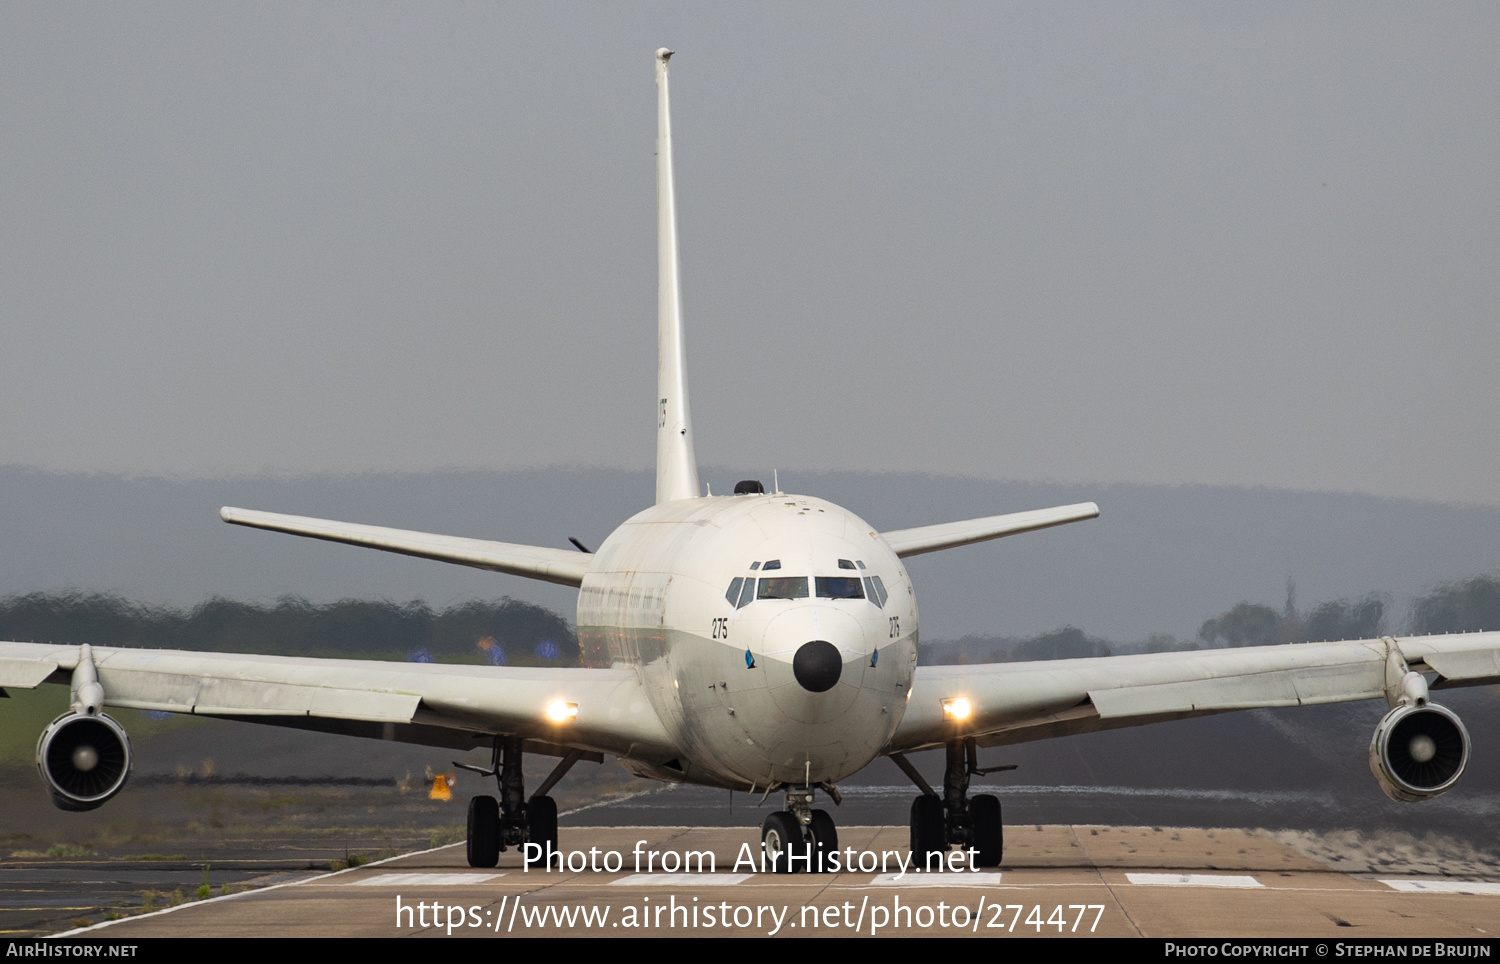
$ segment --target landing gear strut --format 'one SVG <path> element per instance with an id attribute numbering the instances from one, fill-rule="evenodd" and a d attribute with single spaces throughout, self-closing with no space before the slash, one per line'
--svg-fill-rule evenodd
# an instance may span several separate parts
<path id="1" fill-rule="evenodd" d="M 814 789 L 805 787 L 788 789 L 786 809 L 768 815 L 762 825 L 762 844 L 767 863 L 775 873 L 824 872 L 834 869 L 833 855 L 839 850 L 836 827 L 828 811 L 812 808 Z M 823 785 L 837 803 L 839 798 L 837 790 L 831 786 Z"/>
<path id="2" fill-rule="evenodd" d="M 461 764 L 454 765 L 497 779 L 500 799 L 486 795 L 473 797 L 469 803 L 467 831 L 467 860 L 471 867 L 495 867 L 501 852 L 530 843 L 537 845 L 525 858 L 528 866 L 542 865 L 548 853 L 557 851 L 558 837 L 557 807 L 554 800 L 546 794 L 583 755 L 576 750 L 567 754 L 529 800 L 525 799 L 522 763 L 522 739 L 513 737 L 500 737 L 495 740 L 490 767 L 484 768 Z"/>
<path id="3" fill-rule="evenodd" d="M 973 865 L 992 868 L 1000 864 L 1003 851 L 1003 830 L 999 798 L 989 793 L 968 797 L 969 776 L 1014 769 L 1013 765 L 982 769 L 977 766 L 977 747 L 974 738 L 964 738 L 946 743 L 946 761 L 942 796 L 938 794 L 902 755 L 892 755 L 893 759 L 924 793 L 914 800 L 911 810 L 910 850 L 920 869 L 941 868 L 951 845 L 973 851 Z"/>

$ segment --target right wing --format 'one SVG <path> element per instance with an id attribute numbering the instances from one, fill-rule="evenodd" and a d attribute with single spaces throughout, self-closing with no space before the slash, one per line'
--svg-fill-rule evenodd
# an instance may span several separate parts
<path id="1" fill-rule="evenodd" d="M 410 663 L 100 647 L 88 647 L 103 691 L 103 705 L 232 719 L 465 750 L 490 745 L 495 735 L 520 736 L 544 751 L 574 749 L 657 763 L 674 758 L 677 751 L 632 671 L 621 669 L 532 668 Z M 83 657 L 84 646 L 0 642 L 0 687 L 27 689 L 48 682 L 68 684 Z M 577 713 L 557 722 L 548 713 L 559 702 Z"/>
<path id="2" fill-rule="evenodd" d="M 220 509 L 221 518 L 229 523 L 376 549 L 531 578 L 577 588 L 590 568 L 593 556 L 581 552 L 419 532 L 229 507 Z"/>

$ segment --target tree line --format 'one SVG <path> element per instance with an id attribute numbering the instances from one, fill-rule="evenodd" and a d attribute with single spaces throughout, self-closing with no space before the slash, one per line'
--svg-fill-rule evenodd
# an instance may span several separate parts
<path id="1" fill-rule="evenodd" d="M 349 600 L 319 604 L 295 596 L 264 604 L 214 598 L 190 609 L 150 606 L 107 594 L 73 591 L 16 595 L 0 599 L 0 639 L 147 648 L 527 666 L 580 664 L 577 635 L 562 614 L 506 597 L 495 601 L 474 600 L 435 610 L 424 602 Z M 1377 637 L 1388 632 L 1388 599 L 1378 594 L 1325 602 L 1305 611 L 1296 606 L 1294 586 L 1290 585 L 1282 608 L 1245 601 L 1202 623 L 1196 639 L 1181 640 L 1161 633 L 1136 642 L 1107 641 L 1070 625 L 1031 637 L 966 636 L 958 640 L 920 644 L 920 662 L 927 664 L 1025 661 Z M 1413 601 L 1403 634 L 1432 634 L 1500 629 L 1500 578 L 1480 576 L 1438 587 Z"/>
<path id="2" fill-rule="evenodd" d="M 113 595 L 73 591 L 19 595 L 0 599 L 0 639 L 23 641 L 281 655 L 374 658 L 407 661 L 488 663 L 494 665 L 578 665 L 580 657 L 576 635 L 565 618 L 546 608 L 506 598 L 495 601 L 474 600 L 435 610 L 424 602 L 347 600 L 317 605 L 299 597 L 285 597 L 269 605 L 214 598 L 190 609 L 148 606 Z"/>
<path id="3" fill-rule="evenodd" d="M 1280 609 L 1264 604 L 1244 601 L 1202 623 L 1196 639 L 1182 640 L 1167 634 L 1156 634 L 1143 641 L 1121 642 L 1090 636 L 1072 625 L 1031 637 L 995 637 L 971 635 L 952 641 L 920 644 L 919 663 L 967 663 L 1024 661 L 1102 656 L 1136 652 L 1163 652 L 1270 645 L 1316 641 L 1376 638 L 1389 632 L 1388 599 L 1377 592 L 1358 598 L 1324 602 L 1304 612 L 1296 606 L 1295 585 L 1289 582 L 1286 601 Z M 1439 586 L 1413 601 L 1403 635 L 1419 635 L 1500 630 L 1500 578 L 1481 576 Z"/>

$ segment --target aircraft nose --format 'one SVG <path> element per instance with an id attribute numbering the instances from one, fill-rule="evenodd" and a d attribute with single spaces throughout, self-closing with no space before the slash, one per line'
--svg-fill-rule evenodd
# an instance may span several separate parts
<path id="1" fill-rule="evenodd" d="M 825 692 L 837 684 L 842 673 L 843 659 L 837 647 L 825 640 L 813 640 L 799 647 L 793 657 L 793 673 L 796 680 L 805 690 L 814 693 Z"/>
<path id="2" fill-rule="evenodd" d="M 869 650 L 859 622 L 833 605 L 800 604 L 771 619 L 764 632 L 765 658 L 760 662 L 771 697 L 785 717 L 802 723 L 827 723 L 842 720 L 860 692 Z"/>

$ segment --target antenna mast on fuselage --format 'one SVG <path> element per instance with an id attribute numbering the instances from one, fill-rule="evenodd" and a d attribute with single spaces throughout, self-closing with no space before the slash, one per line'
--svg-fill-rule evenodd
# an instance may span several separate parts
<path id="1" fill-rule="evenodd" d="M 661 47 L 656 53 L 656 78 L 658 89 L 658 140 L 657 144 L 659 285 L 658 290 L 658 358 L 656 503 L 699 497 L 699 484 L 689 412 L 679 274 L 667 67 L 672 51 Z"/>

